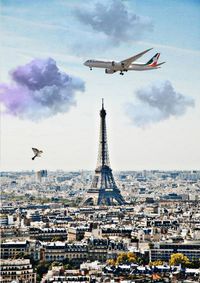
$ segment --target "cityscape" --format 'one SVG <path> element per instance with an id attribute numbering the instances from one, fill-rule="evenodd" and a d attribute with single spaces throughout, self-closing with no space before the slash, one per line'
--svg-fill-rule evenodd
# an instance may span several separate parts
<path id="1" fill-rule="evenodd" d="M 200 0 L 185 1 L 133 0 L 0 0 L 0 31 L 1 35 L 0 50 L 1 55 L 0 76 L 0 283 L 200 283 L 200 79 Z"/>
<path id="2" fill-rule="evenodd" d="M 200 171 L 167 171 L 115 172 L 116 183 L 127 205 L 109 206 L 81 206 L 85 194 L 92 181 L 93 173 L 85 171 L 73 172 L 49 172 L 43 170 L 39 172 L 1 172 L 2 195 L 1 220 L 1 282 L 11 282 L 17 279 L 21 282 L 158 282 L 199 282 L 200 236 L 200 204 L 199 200 L 200 184 Z M 177 256 L 172 264 L 173 256 Z"/>

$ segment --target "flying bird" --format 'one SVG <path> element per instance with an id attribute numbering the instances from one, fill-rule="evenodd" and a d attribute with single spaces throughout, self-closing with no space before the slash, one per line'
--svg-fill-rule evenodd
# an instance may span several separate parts
<path id="1" fill-rule="evenodd" d="M 35 155 L 34 156 L 33 158 L 32 156 L 32 160 L 33 160 L 37 157 L 41 157 L 41 154 L 44 152 L 41 150 L 36 149 L 38 148 L 32 148 L 33 151 Z"/>

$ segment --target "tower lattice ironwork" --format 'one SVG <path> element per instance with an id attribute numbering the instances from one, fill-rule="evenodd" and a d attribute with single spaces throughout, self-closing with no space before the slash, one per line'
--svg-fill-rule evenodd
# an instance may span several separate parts
<path id="1" fill-rule="evenodd" d="M 110 165 L 109 159 L 107 139 L 106 124 L 106 112 L 104 108 L 104 103 L 102 99 L 102 108 L 100 111 L 100 126 L 99 147 L 97 165 L 93 179 L 91 187 L 87 192 L 85 197 L 84 204 L 99 205 L 117 205 L 115 204 L 121 205 L 126 204 L 115 182 Z"/>

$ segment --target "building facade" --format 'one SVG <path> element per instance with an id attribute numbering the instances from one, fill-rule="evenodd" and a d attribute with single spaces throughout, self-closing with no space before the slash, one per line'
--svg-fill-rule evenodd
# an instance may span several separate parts
<path id="1" fill-rule="evenodd" d="M 163 261 L 169 261 L 170 258 L 172 254 L 179 253 L 181 253 L 188 257 L 190 261 L 198 261 L 200 258 L 200 241 L 196 242 L 197 241 L 190 241 L 192 242 L 182 243 L 157 243 L 151 244 L 150 251 L 150 261 L 162 260 Z"/>
<path id="2" fill-rule="evenodd" d="M 33 269 L 29 259 L 19 259 L 15 260 L 11 259 L 6 259 L 8 260 L 1 260 L 0 278 L 0 282 L 3 283 L 17 282 L 30 283 L 36 283 L 36 273 L 33 272 Z"/>

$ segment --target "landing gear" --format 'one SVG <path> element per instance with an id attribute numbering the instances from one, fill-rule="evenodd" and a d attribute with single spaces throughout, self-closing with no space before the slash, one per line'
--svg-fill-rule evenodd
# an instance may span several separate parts
<path id="1" fill-rule="evenodd" d="M 120 70 L 120 75 L 124 75 L 125 74 L 121 71 Z"/>
<path id="2" fill-rule="evenodd" d="M 92 67 L 90 67 L 90 70 L 92 70 Z"/>

